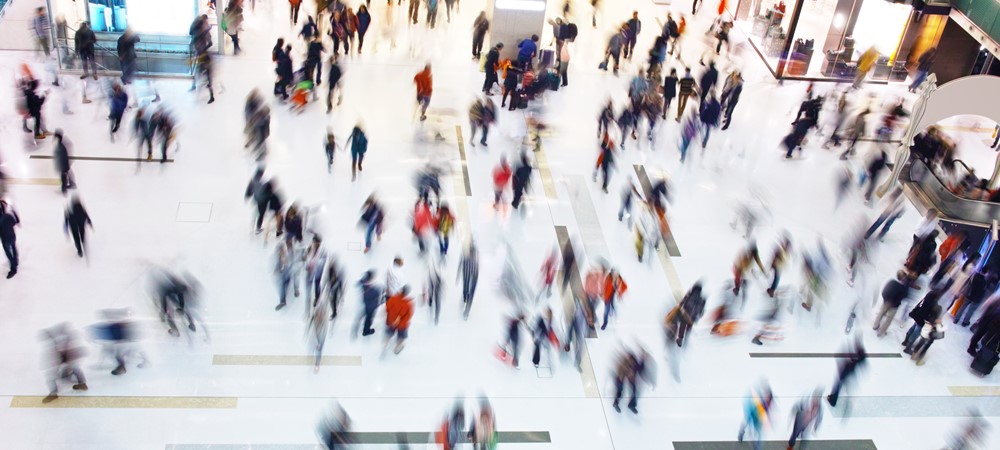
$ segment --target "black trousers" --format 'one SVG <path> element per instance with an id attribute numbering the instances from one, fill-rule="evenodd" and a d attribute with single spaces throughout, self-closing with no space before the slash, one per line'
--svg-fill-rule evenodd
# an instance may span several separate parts
<path id="1" fill-rule="evenodd" d="M 472 47 L 472 55 L 476 58 L 481 58 L 481 51 L 483 46 L 485 34 L 476 34 L 473 36 Z"/>
<path id="2" fill-rule="evenodd" d="M 75 246 L 77 250 L 78 254 L 82 254 L 84 250 L 85 238 L 85 225 L 71 225 L 70 230 Z"/>
<path id="3" fill-rule="evenodd" d="M 499 82 L 498 77 L 496 71 L 488 68 L 486 69 L 484 85 L 482 89 L 484 93 L 489 92 L 493 85 Z"/>
<path id="4" fill-rule="evenodd" d="M 0 241 L 2 245 L 5 255 L 9 261 L 10 269 L 13 272 L 17 270 L 18 262 L 19 262 L 18 253 L 16 246 L 16 239 L 11 239 L 7 240 Z"/>

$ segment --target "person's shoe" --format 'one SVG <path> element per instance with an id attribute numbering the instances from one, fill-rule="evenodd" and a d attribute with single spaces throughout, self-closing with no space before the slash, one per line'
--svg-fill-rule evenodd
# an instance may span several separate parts
<path id="1" fill-rule="evenodd" d="M 629 406 L 628 409 L 634 414 L 638 414 L 638 411 L 636 406 Z"/>
<path id="2" fill-rule="evenodd" d="M 977 353 L 975 348 L 971 347 L 970 346 L 967 350 L 967 353 L 973 356 L 975 356 Z"/>
<path id="3" fill-rule="evenodd" d="M 97 80 L 98 78 L 96 74 L 95 74 L 92 76 L 93 80 Z"/>
<path id="4" fill-rule="evenodd" d="M 9 271 L 6 277 L 7 279 L 11 279 L 12 278 L 16 275 L 17 271 L 16 270 L 12 270 L 10 271 Z"/>
<path id="5" fill-rule="evenodd" d="M 766 291 L 768 295 L 768 296 L 773 298 L 774 296 L 775 290 L 770 288 Z"/>
<path id="6" fill-rule="evenodd" d="M 124 366 L 120 366 L 116 368 L 110 373 L 113 375 L 121 375 L 126 373 L 127 371 L 125 367 Z"/>
<path id="7" fill-rule="evenodd" d="M 371 335 L 375 333 L 375 330 L 373 329 L 369 329 L 371 330 L 365 330 L 362 334 L 362 336 L 367 336 Z"/>
<path id="8" fill-rule="evenodd" d="M 613 403 L 613 405 L 612 405 L 615 411 L 619 413 L 621 412 L 620 405 L 619 407 L 618 403 Z"/>
<path id="9" fill-rule="evenodd" d="M 189 324 L 188 327 L 189 330 L 193 332 L 197 331 L 196 330 L 196 328 L 194 324 Z"/>
<path id="10" fill-rule="evenodd" d="M 827 402 L 829 403 L 831 407 L 835 407 L 836 406 L 836 402 L 833 399 L 832 395 L 828 395 L 826 398 Z"/>
<path id="11" fill-rule="evenodd" d="M 82 103 L 84 104 L 88 104 L 93 102 L 87 98 L 83 98 Z"/>
<path id="12" fill-rule="evenodd" d="M 751 342 L 757 345 L 763 345 L 763 342 L 758 338 L 760 337 L 754 337 Z"/>
<path id="13" fill-rule="evenodd" d="M 285 302 L 281 302 L 275 307 L 275 311 L 279 311 L 280 310 L 287 305 L 286 304 Z"/>
<path id="14" fill-rule="evenodd" d="M 77 255 L 78 253 L 78 257 L 83 257 L 84 255 L 82 250 L 78 250 Z"/>
<path id="15" fill-rule="evenodd" d="M 214 97 L 212 97 L 208 100 L 207 104 L 211 104 L 214 103 L 215 100 Z"/>
<path id="16" fill-rule="evenodd" d="M 906 354 L 911 355 L 913 353 L 911 348 L 910 347 L 906 347 L 903 352 Z"/>
<path id="17" fill-rule="evenodd" d="M 971 323 L 967 321 L 963 321 L 962 324 L 963 327 L 968 327 L 970 324 Z"/>
<path id="18" fill-rule="evenodd" d="M 81 390 L 85 391 L 89 389 L 86 383 L 77 383 L 79 384 L 74 384 L 72 387 L 73 390 Z"/>
<path id="19" fill-rule="evenodd" d="M 178 337 L 179 336 L 179 332 L 177 329 L 173 328 L 172 328 L 168 330 L 168 334 L 169 334 L 174 337 Z"/>
<path id="20" fill-rule="evenodd" d="M 806 311 L 810 311 L 811 313 L 811 306 L 804 302 L 800 304 Z"/>
<path id="21" fill-rule="evenodd" d="M 54 392 L 52 392 L 44 398 L 42 399 L 42 403 L 49 403 L 57 399 L 58 395 Z"/>
<path id="22" fill-rule="evenodd" d="M 486 141 L 480 141 L 480 143 L 482 146 L 486 147 L 488 146 Z"/>
<path id="23" fill-rule="evenodd" d="M 79 77 L 82 81 L 82 79 L 85 79 L 89 76 L 86 74 L 82 75 Z"/>
<path id="24" fill-rule="evenodd" d="M 39 140 L 45 139 L 46 137 L 47 136 L 43 133 L 44 134 L 38 134 L 34 135 L 34 139 Z"/>

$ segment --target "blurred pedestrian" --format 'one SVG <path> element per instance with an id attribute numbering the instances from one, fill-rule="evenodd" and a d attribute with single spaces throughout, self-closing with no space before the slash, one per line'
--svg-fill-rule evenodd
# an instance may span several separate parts
<path id="1" fill-rule="evenodd" d="M 400 290 L 389 296 L 386 302 L 386 326 L 387 328 L 385 342 L 383 351 L 388 348 L 389 344 L 394 336 L 396 337 L 396 344 L 393 350 L 394 354 L 399 354 L 402 350 L 408 335 L 408 331 L 413 312 L 413 307 L 412 300 L 408 297 L 409 291 L 409 286 L 403 286 Z"/>
<path id="2" fill-rule="evenodd" d="M 47 341 L 50 346 L 51 367 L 48 374 L 49 393 L 41 402 L 48 403 L 58 398 L 58 384 L 62 381 L 72 381 L 72 390 L 79 390 L 84 391 L 88 390 L 85 375 L 77 363 L 86 353 L 85 349 L 77 342 L 76 335 L 67 324 L 61 324 L 42 331 L 42 338 Z"/>
<path id="3" fill-rule="evenodd" d="M 91 219 L 78 196 L 74 195 L 71 199 L 65 214 L 65 229 L 68 234 L 71 234 L 79 257 L 83 257 L 86 248 L 85 241 L 85 234 L 87 225 L 93 228 Z"/>

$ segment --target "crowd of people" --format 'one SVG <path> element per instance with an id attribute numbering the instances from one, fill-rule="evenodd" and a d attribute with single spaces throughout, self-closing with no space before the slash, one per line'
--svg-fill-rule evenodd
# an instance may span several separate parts
<path id="1" fill-rule="evenodd" d="M 327 114 L 342 102 L 340 49 L 351 65 L 360 59 L 371 27 L 394 28 L 393 9 L 403 2 L 388 1 L 385 24 L 376 24 L 365 1 L 355 8 L 340 0 L 320 0 L 300 18 L 301 0 L 289 0 L 292 39 L 278 38 L 271 52 L 275 75 L 272 102 L 254 88 L 244 105 L 244 147 L 255 170 L 243 193 L 252 206 L 252 233 L 272 252 L 277 314 L 286 314 L 289 303 L 301 301 L 308 345 L 317 374 L 323 365 L 323 349 L 347 299 L 356 299 L 350 335 L 361 340 L 382 333 L 382 357 L 401 354 L 410 340 L 430 331 L 413 325 L 417 306 L 426 306 L 437 326 L 448 298 L 462 298 L 458 314 L 469 321 L 479 282 L 480 260 L 476 230 L 467 229 L 441 185 L 448 168 L 428 162 L 415 177 L 412 210 L 395 216 L 376 191 L 367 192 L 356 223 L 365 254 L 387 251 L 380 242 L 390 221 L 405 222 L 412 235 L 413 248 L 389 247 L 393 257 L 388 267 L 349 267 L 330 247 L 316 207 L 289 196 L 268 166 L 272 103 L 302 114 L 318 96 L 318 87 L 327 82 Z M 657 138 L 667 126 L 679 130 L 676 154 L 684 165 L 694 144 L 706 153 L 712 135 L 730 129 L 745 83 L 730 37 L 733 24 L 722 1 L 707 32 L 705 48 L 695 68 L 681 59 L 689 18 L 704 17 L 694 5 L 690 16 L 673 12 L 661 19 L 646 60 L 634 62 L 642 27 L 638 10 L 614 23 L 598 68 L 624 77 L 624 95 L 609 99 L 598 113 L 593 179 L 606 195 L 615 183 L 623 186 L 617 220 L 633 240 L 636 259 L 648 263 L 672 238 L 668 214 L 674 189 L 669 177 L 655 177 L 643 188 L 631 177 L 619 184 L 612 176 L 628 151 L 672 147 Z M 872 339 L 885 339 L 894 323 L 909 325 L 900 347 L 919 366 L 928 360 L 932 343 L 954 333 L 946 324 L 971 328 L 970 369 L 985 376 L 991 372 L 1000 350 L 1000 269 L 960 227 L 941 233 L 930 214 L 913 235 L 911 247 L 875 299 L 865 290 L 874 285 L 871 254 L 905 210 L 901 188 L 882 197 L 882 213 L 845 247 L 849 268 L 843 277 L 858 300 L 844 322 L 846 334 L 853 334 L 825 400 L 834 409 L 860 376 L 868 358 L 857 319 L 871 309 Z M 831 253 L 822 242 L 808 245 L 784 231 L 761 256 L 753 207 L 738 211 L 744 239 L 718 296 L 700 279 L 678 300 L 666 295 L 666 315 L 661 318 L 666 354 L 655 358 L 642 343 L 623 345 L 610 361 L 614 411 L 621 413 L 621 398 L 630 397 L 626 408 L 637 415 L 641 390 L 655 381 L 656 360 L 665 361 L 676 384 L 681 382 L 680 354 L 692 339 L 723 339 L 751 330 L 751 343 L 764 347 L 784 338 L 781 322 L 794 315 L 814 315 L 818 325 L 837 278 Z M 540 105 L 568 82 L 569 67 L 579 32 L 567 1 L 561 15 L 549 21 L 554 46 L 544 46 L 537 33 L 507 44 L 517 52 L 509 58 L 502 41 L 483 46 L 491 25 L 485 12 L 478 14 L 471 29 L 472 55 L 485 78 L 468 110 L 469 147 L 479 147 L 490 162 L 492 179 L 473 181 L 493 188 L 493 208 L 498 218 L 523 219 L 546 124 Z M 519 368 L 523 338 L 531 337 L 533 366 L 554 367 L 557 354 L 572 352 L 571 364 L 582 372 L 586 335 L 616 328 L 615 316 L 631 296 L 625 264 L 589 257 L 571 238 L 541 258 L 537 285 L 528 282 L 520 255 L 509 242 L 502 246 L 502 271 L 495 286 L 509 308 L 495 357 L 508 367 Z M 840 153 L 845 175 L 838 182 L 836 208 L 857 185 L 866 204 L 877 202 L 876 189 L 891 166 L 892 144 L 909 115 L 904 97 L 880 104 L 857 82 L 847 88 L 822 89 L 810 83 L 788 134 L 778 143 L 787 160 L 816 149 L 805 144 L 815 136 L 825 149 Z M 154 140 L 161 142 L 160 163 L 165 163 L 179 131 L 169 108 L 136 99 L 136 34 L 128 29 L 117 41 L 122 75 L 104 86 L 112 142 L 130 110 L 139 163 L 152 160 Z M 26 63 L 17 80 L 23 129 L 38 141 L 54 136 L 54 161 L 67 202 L 64 227 L 80 257 L 87 256 L 86 235 L 95 226 L 79 195 L 72 169 L 72 147 L 60 128 L 50 133 L 43 118 L 46 91 Z M 155 268 L 149 295 L 167 335 L 209 336 L 199 308 L 204 289 L 196 277 L 177 268 Z M 932 127 L 915 138 L 913 157 L 926 163 L 957 196 L 996 203 L 998 193 L 970 171 L 962 174 L 953 155 L 955 146 L 940 128 Z M 88 333 L 115 362 L 113 375 L 124 375 L 131 361 L 148 359 L 138 345 L 131 310 L 105 310 Z M 71 326 L 60 324 L 42 332 L 50 347 L 49 402 L 58 399 L 59 383 L 68 382 L 73 390 L 89 389 L 79 362 L 86 351 Z M 477 415 L 467 424 L 463 399 L 456 402 L 434 436 L 446 450 L 467 442 L 479 448 L 497 447 L 496 417 L 484 396 Z M 198 16 L 190 28 L 195 65 L 191 91 L 203 84 L 210 104 L 215 102 L 216 84 L 212 33 L 207 14 Z M 327 172 L 333 174 L 337 152 L 350 150 L 352 183 L 361 177 L 370 137 L 360 120 L 343 140 L 329 127 L 322 142 Z M 760 383 L 747 395 L 738 440 L 751 439 L 760 448 L 769 414 L 778 402 L 767 383 Z M 819 428 L 824 411 L 822 388 L 794 403 L 788 448 Z M 426 127 L 436 84 L 430 61 L 412 73 L 416 127 Z M 320 438 L 329 449 L 353 443 L 351 418 L 338 404 L 320 424 Z M 0 201 L 0 239 L 10 265 L 8 279 L 18 274 L 16 230 L 22 220 L 7 201 Z M 490 134 L 506 108 L 525 111 L 526 133 L 511 145 Z M 221 22 L 236 55 L 248 50 L 239 44 L 245 20 L 242 0 L 228 1 Z M 83 63 L 83 77 L 97 79 L 94 32 L 84 23 L 76 33 L 76 52 Z M 410 0 L 404 21 L 431 29 L 438 27 L 438 0 Z M 41 48 L 48 54 L 46 20 L 33 25 Z M 566 314 L 553 313 L 553 296 L 573 302 Z M 744 311 L 748 302 L 763 302 L 764 315 L 754 318 Z M 445 0 L 445 21 L 460 13 L 458 0 Z M 861 159 L 857 141 L 867 139 L 873 127 L 874 143 Z M 489 137 L 507 151 L 488 154 Z M 306 49 L 300 65 L 294 65 L 295 47 Z M 454 239 L 461 242 L 460 256 L 449 251 Z M 921 59 L 919 79 L 927 76 L 927 60 Z M 454 284 L 442 271 L 456 267 Z M 593 0 L 593 28 L 601 2 Z M 799 261 L 800 276 L 789 276 Z M 0 171 L 0 198 L 6 188 Z M 703 322 L 710 333 L 695 332 Z M 966 440 L 982 434 L 975 427 Z M 413 250 L 418 260 L 402 257 Z"/>

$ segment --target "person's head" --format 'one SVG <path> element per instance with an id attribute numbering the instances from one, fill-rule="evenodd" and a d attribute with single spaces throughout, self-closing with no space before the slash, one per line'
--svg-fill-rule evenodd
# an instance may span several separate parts
<path id="1" fill-rule="evenodd" d="M 537 34 L 533 34 L 531 37 L 531 40 L 534 42 L 538 42 L 539 40 L 539 36 Z"/>
<path id="2" fill-rule="evenodd" d="M 670 71 L 670 75 L 672 76 L 676 76 L 677 74 L 677 72 L 675 68 L 671 68 Z"/>
<path id="3" fill-rule="evenodd" d="M 400 289 L 399 293 L 401 297 L 407 297 L 410 291 L 410 289 L 409 285 L 405 285 Z"/>
<path id="4" fill-rule="evenodd" d="M 393 265 L 397 267 L 401 267 L 404 263 L 402 257 L 396 256 L 393 261 Z"/>
<path id="5" fill-rule="evenodd" d="M 39 16 L 43 16 L 45 13 L 45 8 L 43 7 L 40 7 L 36 8 L 36 14 Z"/>
<path id="6" fill-rule="evenodd" d="M 691 70 L 690 67 L 685 67 L 685 75 L 689 75 L 691 74 Z"/>
<path id="7" fill-rule="evenodd" d="M 499 50 L 503 49 L 504 47 L 503 43 L 501 42 L 496 44 L 496 49 Z"/>
<path id="8" fill-rule="evenodd" d="M 63 139 L 63 130 L 57 128 L 54 133 L 54 137 L 59 140 Z"/>
<path id="9" fill-rule="evenodd" d="M 637 19 L 638 17 L 638 13 L 637 11 L 633 11 L 632 17 L 633 19 Z"/>
<path id="10" fill-rule="evenodd" d="M 321 246 L 322 242 L 321 237 L 317 235 L 313 235 L 311 243 L 313 248 L 317 248 L 317 249 Z"/>
<path id="11" fill-rule="evenodd" d="M 284 45 L 285 40 L 282 38 L 278 38 L 276 42 L 275 48 L 278 49 L 282 48 Z"/>
<path id="12" fill-rule="evenodd" d="M 367 12 L 368 10 L 366 5 L 365 4 L 361 4 L 359 7 L 358 12 L 359 14 L 363 12 Z"/>
<path id="13" fill-rule="evenodd" d="M 361 279 L 361 283 L 366 284 L 370 284 L 374 278 L 374 274 L 370 269 L 363 274 Z"/>
<path id="14" fill-rule="evenodd" d="M 85 21 L 83 21 L 80 25 L 80 29 L 88 29 L 90 25 L 89 22 Z"/>
<path id="15" fill-rule="evenodd" d="M 293 47 L 289 44 L 287 44 L 284 49 L 286 54 L 286 55 L 291 52 L 292 48 Z"/>
<path id="16" fill-rule="evenodd" d="M 429 72 L 431 71 L 431 65 L 430 63 L 426 63 L 424 69 L 424 71 Z"/>

